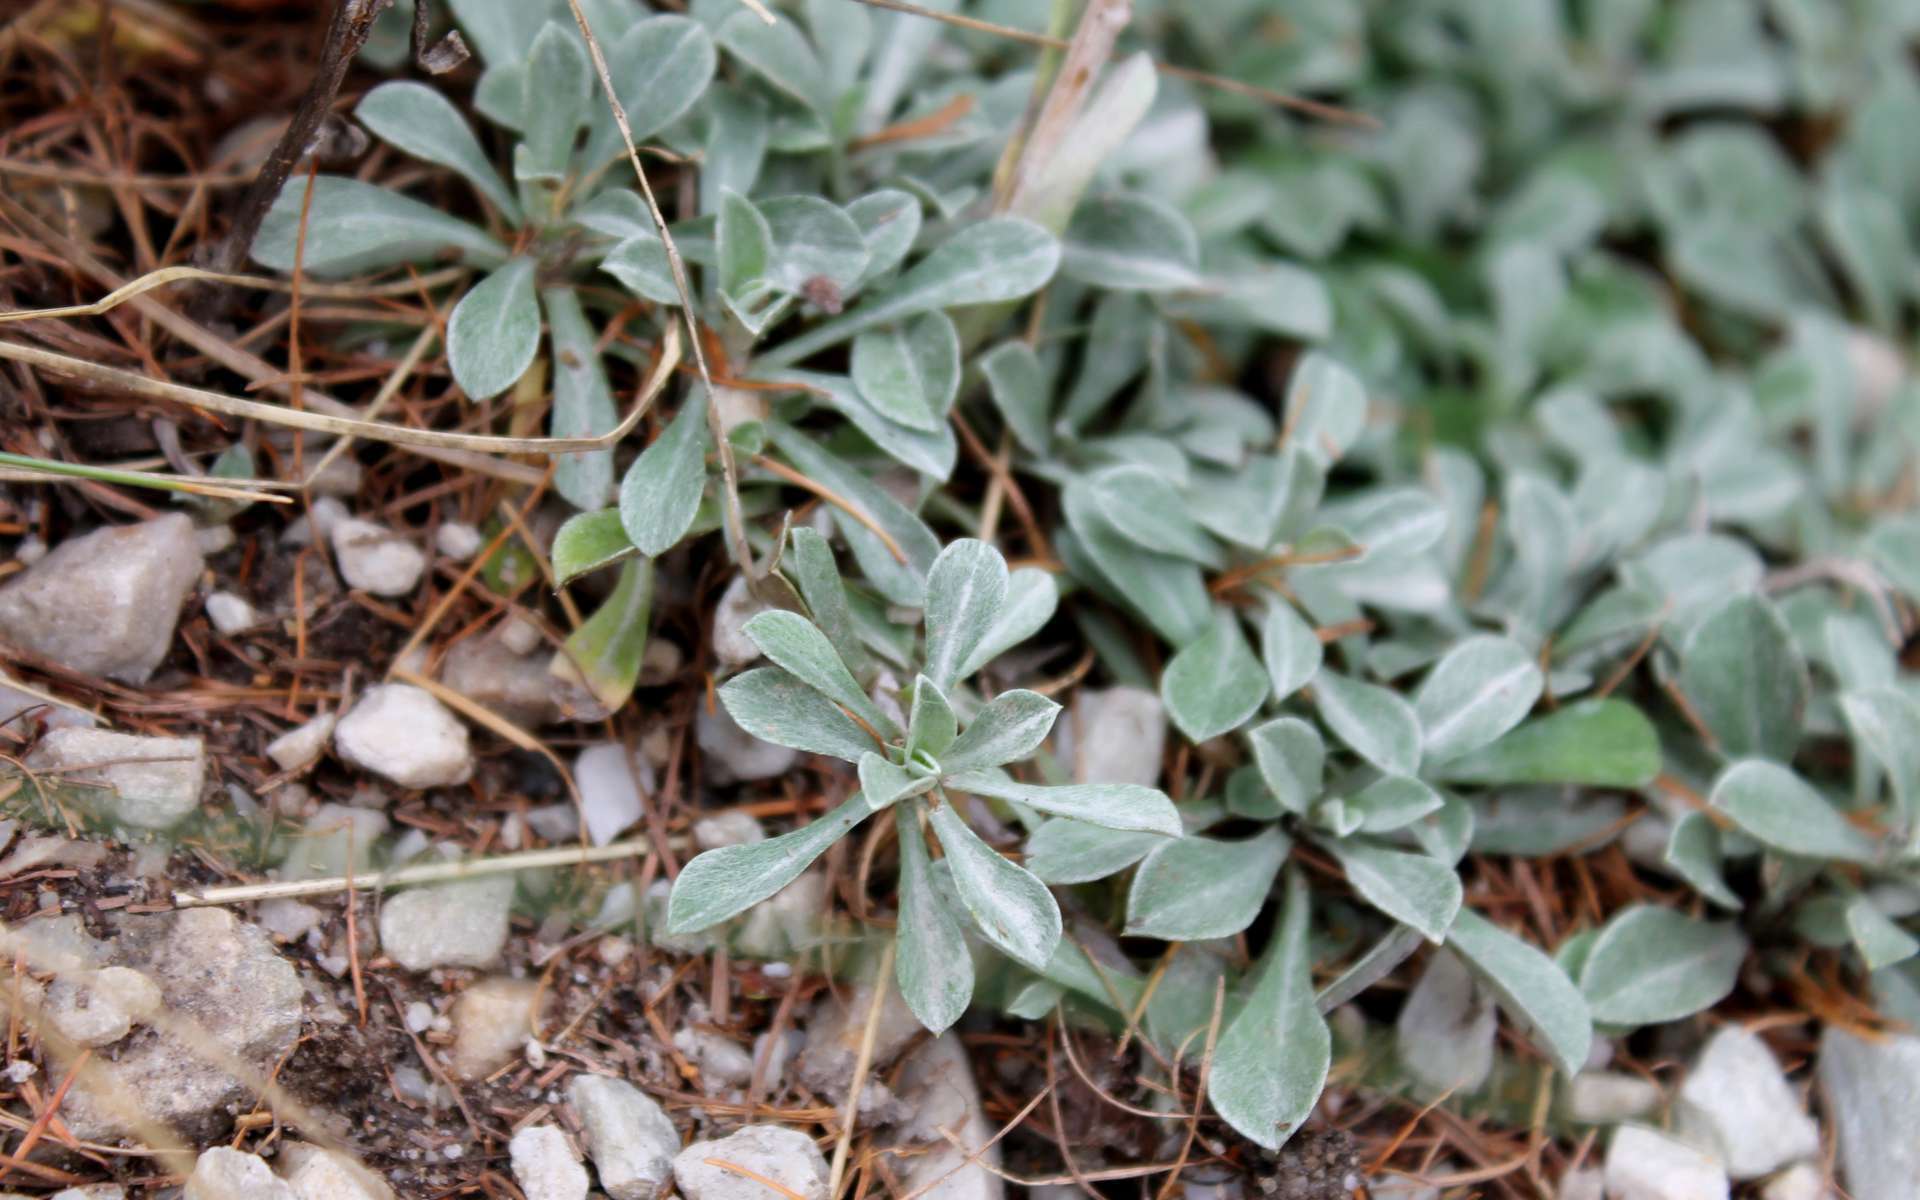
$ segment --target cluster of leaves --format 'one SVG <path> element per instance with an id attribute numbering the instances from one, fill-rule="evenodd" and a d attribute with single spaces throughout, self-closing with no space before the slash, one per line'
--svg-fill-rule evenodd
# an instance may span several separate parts
<path id="1" fill-rule="evenodd" d="M 592 96 L 591 56 L 563 7 L 461 0 L 452 7 L 485 62 L 474 106 L 517 138 L 510 189 L 452 105 L 419 84 L 384 84 L 359 110 L 375 134 L 467 178 L 486 204 L 487 229 L 348 179 L 290 188 L 255 251 L 269 265 L 351 272 L 457 252 L 489 275 L 457 301 L 446 346 L 456 381 L 475 397 L 512 387 L 551 338 L 553 431 L 592 434 L 615 422 L 595 321 L 668 322 L 684 297 L 725 355 L 723 387 L 691 391 L 614 490 L 614 452 L 571 461 L 561 491 L 583 510 L 554 549 L 561 578 L 622 561 L 629 575 L 723 518 L 712 460 L 742 454 L 741 510 L 767 516 L 794 475 L 834 498 L 814 528 L 747 523 L 765 612 L 746 631 L 770 661 L 720 688 L 729 714 L 758 737 L 856 764 L 861 791 L 829 815 L 779 839 L 705 854 L 679 876 L 668 920 L 683 932 L 719 923 L 778 890 L 869 814 L 892 807 L 899 841 L 898 981 L 917 1016 L 944 1029 L 975 994 L 976 939 L 1018 964 L 1000 1001 L 1026 1015 L 1066 1002 L 1189 1045 L 1220 985 L 1228 998 L 1208 1089 L 1220 1114 L 1254 1141 L 1277 1147 L 1314 1106 L 1332 1055 L 1325 1017 L 1425 943 L 1447 946 L 1564 1072 L 1581 1067 L 1593 1035 L 1686 1018 L 1721 1001 L 1759 946 L 1833 950 L 1895 1014 L 1920 1021 L 1920 690 L 1898 655 L 1920 592 L 1920 529 L 1911 486 L 1920 396 L 1898 380 L 1920 178 L 1898 134 L 1920 122 L 1920 84 L 1900 48 L 1920 20 L 1904 3 L 1437 1 L 1404 12 L 1334 0 L 1290 2 L 1279 32 L 1269 0 L 1137 1 L 1134 37 L 1254 84 L 1337 92 L 1382 120 L 1381 130 L 1310 129 L 1254 101 L 1170 84 L 1142 53 L 1114 62 L 1052 158 L 1036 167 L 1020 150 L 1053 80 L 988 39 L 840 0 L 786 4 L 772 26 L 727 0 L 651 17 L 621 0 L 585 5 L 636 136 L 699 168 L 670 236 L 698 277 L 683 282 L 643 199 L 622 184 L 618 130 Z M 1070 785 L 1044 745 L 1057 709 L 1031 691 L 975 692 L 965 682 L 1026 637 L 1073 626 L 1113 680 L 1156 690 L 1174 726 L 1222 770 L 1219 788 Z M 1553 947 L 1535 947 L 1464 905 L 1468 855 L 1582 855 L 1621 839 L 1661 890 Z M 1001 441 L 1047 533 L 1030 548 L 1058 570 L 1016 569 L 982 542 L 942 543 L 929 521 L 976 529 L 979 514 L 952 488 L 958 419 Z M 1117 952 L 1089 959 L 1049 887 L 1068 895 L 1067 919 L 1181 944 L 1151 976 Z M 982 4 L 988 17 L 1062 30 L 1078 5 Z M 1021 831 L 1024 867 L 996 854 L 960 815 Z M 1340 868 L 1345 887 L 1312 886 L 1293 862 L 1307 846 Z M 1250 932 L 1265 951 L 1242 970 L 1232 940 Z M 1015 335 L 1013 304 L 1045 290 Z"/>

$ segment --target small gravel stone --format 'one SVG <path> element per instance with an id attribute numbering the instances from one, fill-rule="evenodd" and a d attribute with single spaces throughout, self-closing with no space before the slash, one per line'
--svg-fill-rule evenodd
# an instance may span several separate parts
<path id="1" fill-rule="evenodd" d="M 673 1176 L 684 1200 L 766 1200 L 768 1186 L 742 1174 L 712 1165 L 714 1158 L 741 1167 L 780 1184 L 786 1194 L 798 1195 L 803 1200 L 826 1200 L 829 1167 L 811 1138 L 795 1129 L 771 1125 L 750 1125 L 724 1138 L 691 1144 L 673 1159 Z"/>
<path id="2" fill-rule="evenodd" d="M 1909 1200 L 1920 1195 L 1920 1124 L 1913 1115 L 1920 1112 L 1920 1037 L 1890 1034 L 1872 1042 L 1830 1025 L 1823 1034 L 1819 1051 L 1818 1072 L 1838 1146 L 1838 1157 L 1847 1194 L 1854 1200 Z"/>
<path id="3" fill-rule="evenodd" d="M 519 655 L 530 655 L 542 646 L 544 638 L 540 629 L 530 621 L 516 615 L 512 615 L 503 620 L 492 633 L 495 639 L 513 653 Z"/>
<path id="4" fill-rule="evenodd" d="M 547 657 L 516 653 L 496 637 L 481 636 L 462 639 L 448 651 L 440 671 L 441 682 L 465 697 L 523 727 L 535 728 L 560 719 Z"/>
<path id="5" fill-rule="evenodd" d="M 349 517 L 334 524 L 329 538 L 341 574 L 349 586 L 380 596 L 402 596 L 412 591 L 428 564 L 425 555 L 411 540 L 390 529 L 364 519 Z"/>
<path id="6" fill-rule="evenodd" d="M 799 1064 L 800 1078 L 809 1090 L 837 1101 L 845 1097 L 857 1063 L 873 1001 L 872 984 L 862 983 L 838 996 L 827 992 L 816 1004 L 807 1026 L 807 1042 Z M 862 1090 L 861 1113 L 878 1112 L 895 1101 L 889 1088 L 877 1078 L 922 1032 L 922 1027 L 895 987 L 885 988 L 874 1030 L 872 1065 L 876 1078 L 870 1078 Z"/>
<path id="7" fill-rule="evenodd" d="M 1402 1063 L 1430 1094 L 1476 1091 L 1486 1080 L 1492 1068 L 1496 1022 L 1494 1003 L 1454 955 L 1443 950 L 1433 955 L 1402 1008 L 1396 1023 L 1396 1046 Z"/>
<path id="8" fill-rule="evenodd" d="M 318 908 L 300 901 L 286 898 L 277 898 L 261 902 L 255 914 L 261 927 L 284 941 L 295 941 L 320 924 L 323 915 Z"/>
<path id="9" fill-rule="evenodd" d="M 466 729 L 437 699 L 423 689 L 405 684 L 381 684 L 370 689 L 338 723 L 334 736 L 336 750 L 351 763 L 412 789 L 464 783 L 472 774 L 473 760 Z"/>
<path id="10" fill-rule="evenodd" d="M 1639 1076 L 1620 1072 L 1583 1071 L 1567 1083 L 1567 1114 L 1572 1120 L 1587 1124 L 1614 1124 L 1641 1116 L 1653 1110 L 1661 1102 L 1662 1094 L 1658 1085 Z"/>
<path id="11" fill-rule="evenodd" d="M 1164 705 L 1155 693 L 1137 687 L 1119 686 L 1106 689 L 1083 689 L 1078 695 L 1072 710 L 1072 760 L 1075 780 L 1082 783 L 1121 783 L 1153 786 L 1159 780 L 1168 727 Z"/>
<path id="12" fill-rule="evenodd" d="M 897 1129 L 900 1143 L 920 1147 L 919 1152 L 896 1159 L 903 1191 L 924 1200 L 1002 1200 L 1006 1188 L 995 1170 L 1001 1166 L 999 1146 L 990 1144 L 998 1128 L 985 1114 L 970 1060 L 960 1039 L 949 1031 L 920 1047 L 903 1062 L 898 1079 L 897 1094 L 912 1116 Z"/>
<path id="13" fill-rule="evenodd" d="M 393 1189 L 369 1169 L 341 1154 L 310 1144 L 295 1143 L 285 1146 L 279 1153 L 285 1180 L 298 1200 L 394 1200 Z"/>
<path id="14" fill-rule="evenodd" d="M 202 568 L 203 556 L 190 518 L 175 512 L 135 525 L 106 528 L 65 540 L 47 556 L 0 589 L 0 638 L 82 673 L 138 684 L 146 682 L 167 652 L 180 614 Z"/>
<path id="15" fill-rule="evenodd" d="M 614 1200 L 653 1200 L 675 1172 L 674 1156 L 680 1147 L 680 1135 L 658 1103 L 625 1081 L 603 1076 L 576 1075 L 569 1084 L 566 1098 L 581 1121 L 588 1155 L 593 1161 L 601 1188 Z"/>
<path id="16" fill-rule="evenodd" d="M 751 844 L 765 840 L 766 835 L 760 821 L 746 811 L 730 810 L 702 818 L 694 823 L 692 832 L 697 848 L 704 851 L 735 845 Z"/>
<path id="17" fill-rule="evenodd" d="M 241 632 L 258 623 L 258 614 L 250 603 L 235 593 L 223 591 L 210 594 L 205 602 L 205 608 L 210 621 L 218 632 L 229 635 Z"/>
<path id="18" fill-rule="evenodd" d="M 1760 1188 L 1760 1200 L 1832 1200 L 1832 1196 L 1820 1169 L 1813 1164 L 1804 1162 L 1796 1164 L 1770 1179 Z"/>
<path id="19" fill-rule="evenodd" d="M 1718 1031 L 1705 1045 L 1677 1096 L 1677 1129 L 1692 1142 L 1715 1149 L 1732 1180 L 1747 1180 L 1767 1175 L 1797 1160 L 1815 1158 L 1821 1149 L 1818 1126 L 1806 1115 L 1773 1054 L 1756 1034 L 1731 1024 Z"/>
<path id="20" fill-rule="evenodd" d="M 320 714 L 307 722 L 280 735 L 267 744 L 264 751 L 282 771 L 294 771 L 319 760 L 337 725 L 337 716 L 330 712 Z"/>
<path id="21" fill-rule="evenodd" d="M 545 994 L 535 981 L 497 977 L 478 981 L 460 994 L 452 1009 L 454 1040 L 449 1057 L 450 1072 L 460 1081 L 471 1082 L 485 1077 L 518 1056 L 536 1027 L 537 1007 Z"/>
<path id="22" fill-rule="evenodd" d="M 183 1200 L 298 1200 L 297 1193 L 283 1181 L 275 1177 L 269 1165 L 262 1158 L 225 1147 L 217 1147 L 200 1154 L 182 1192 Z"/>
<path id="23" fill-rule="evenodd" d="M 327 460 L 321 470 L 308 478 L 308 486 L 316 494 L 347 498 L 355 497 L 360 491 L 364 476 L 363 464 L 344 452 Z"/>
<path id="24" fill-rule="evenodd" d="M 373 868 L 373 851 L 392 826 L 385 813 L 376 809 L 328 802 L 318 806 L 305 820 L 300 836 L 291 840 L 287 856 L 281 863 L 282 878 L 333 877 L 351 874 L 362 876 L 370 874 Z"/>
<path id="25" fill-rule="evenodd" d="M 484 539 L 480 531 L 473 526 L 464 523 L 450 522 L 439 526 L 435 533 L 435 545 L 440 554 L 456 561 L 464 562 L 474 557 L 483 547 Z"/>
<path id="26" fill-rule="evenodd" d="M 761 650 L 744 632 L 744 625 L 769 607 L 752 595 L 745 575 L 733 579 L 723 593 L 716 607 L 711 638 L 711 645 L 718 664 L 726 671 L 735 671 L 761 657 Z"/>
<path id="27" fill-rule="evenodd" d="M 798 761 L 799 751 L 761 740 L 742 729 L 721 706 L 710 713 L 703 704 L 696 713 L 695 728 L 697 742 L 704 755 L 708 780 L 717 784 L 774 778 L 784 774 Z"/>
<path id="28" fill-rule="evenodd" d="M 741 1086 L 750 1082 L 753 1070 L 752 1053 L 728 1037 L 706 1030 L 684 1027 L 673 1033 L 673 1046 L 699 1070 L 702 1085 L 710 1095 L 731 1087 Z"/>
<path id="29" fill-rule="evenodd" d="M 588 1175 L 564 1132 L 554 1125 L 533 1125 L 519 1130 L 508 1143 L 513 1174 L 527 1200 L 585 1200 L 589 1186 Z"/>
<path id="30" fill-rule="evenodd" d="M 128 1035 L 135 1023 L 146 1020 L 161 1008 L 161 993 L 154 982 L 136 969 L 114 966 L 96 971 L 58 976 L 47 989 L 46 1010 L 54 1027 L 69 1040 L 81 1046 L 96 1047 L 108 1045 Z"/>
<path id="31" fill-rule="evenodd" d="M 309 516 L 301 516 L 290 523 L 280 536 L 283 543 L 302 546 L 314 543 L 316 533 L 320 542 L 330 542 L 333 529 L 342 522 L 351 519 L 350 511 L 338 498 L 322 495 L 314 498 L 309 506 Z"/>
<path id="32" fill-rule="evenodd" d="M 110 790 L 90 791 L 86 801 L 110 819 L 128 827 L 157 830 L 169 828 L 198 808 L 205 774 L 205 751 L 200 738 L 145 737 L 87 728 L 61 728 L 47 734 L 27 759 L 28 767 L 57 770 L 72 779 L 105 784 Z"/>
<path id="33" fill-rule="evenodd" d="M 1570 1172 L 1561 1179 L 1556 1195 L 1556 1200 L 1604 1200 L 1604 1173 L 1597 1167 L 1584 1167 Z"/>
<path id="34" fill-rule="evenodd" d="M 509 913 L 515 885 L 511 877 L 497 876 L 412 889 L 390 898 L 383 907 L 380 920 L 380 938 L 385 953 L 407 970 L 423 971 L 442 966 L 489 967 L 499 960 L 509 932 Z"/>
<path id="35" fill-rule="evenodd" d="M 609 844 L 621 833 L 640 820 L 644 812 L 644 795 L 654 790 L 655 778 L 651 766 L 617 742 L 603 742 L 583 748 L 575 760 L 574 771 L 589 839 L 596 846 Z"/>
<path id="36" fill-rule="evenodd" d="M 1605 1181 L 1608 1200 L 1728 1200 L 1730 1187 L 1726 1173 L 1718 1163 L 1692 1147 L 1644 1127 L 1624 1124 L 1614 1133 L 1605 1161 Z"/>

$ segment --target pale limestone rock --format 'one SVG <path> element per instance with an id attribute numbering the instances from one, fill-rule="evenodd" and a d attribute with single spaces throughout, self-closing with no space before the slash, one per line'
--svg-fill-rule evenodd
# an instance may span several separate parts
<path id="1" fill-rule="evenodd" d="M 298 1200 L 395 1200 L 391 1187 L 371 1170 L 343 1154 L 310 1144 L 292 1143 L 282 1148 L 279 1158 L 284 1179 Z"/>
<path id="2" fill-rule="evenodd" d="M 27 758 L 29 768 L 57 770 L 70 781 L 106 784 L 103 789 L 87 789 L 86 803 L 118 824 L 144 829 L 167 829 L 198 808 L 206 769 L 204 746 L 200 738 L 147 737 L 86 728 L 64 728 L 50 731 Z"/>
<path id="3" fill-rule="evenodd" d="M 381 908 L 380 937 L 384 952 L 406 969 L 420 971 L 442 966 L 489 967 L 499 960 L 507 939 L 514 882 L 510 876 L 496 876 L 412 889 L 389 898 Z"/>
<path id="4" fill-rule="evenodd" d="M 484 1078 L 516 1058 L 534 1031 L 538 1016 L 537 1009 L 545 994 L 536 981 L 496 977 L 477 982 L 459 995 L 451 1012 L 455 1038 L 449 1056 L 450 1073 L 457 1079 L 469 1083 Z"/>
<path id="5" fill-rule="evenodd" d="M 471 775 L 474 763 L 466 729 L 432 694 L 412 685 L 391 683 L 373 686 L 338 723 L 334 733 L 335 748 L 348 763 L 381 775 L 407 788 L 424 788 L 464 783 Z"/>
<path id="6" fill-rule="evenodd" d="M 585 1200 L 589 1186 L 588 1174 L 563 1130 L 553 1125 L 533 1125 L 519 1130 L 508 1143 L 513 1174 L 527 1200 Z"/>
<path id="7" fill-rule="evenodd" d="M 364 519 L 349 517 L 334 523 L 330 533 L 330 540 L 341 575 L 350 587 L 381 596 L 393 597 L 406 595 L 414 589 L 427 565 L 426 556 L 413 541 L 392 530 Z"/>
<path id="8" fill-rule="evenodd" d="M 262 1158 L 225 1147 L 215 1147 L 200 1155 L 182 1193 L 182 1200 L 298 1200 L 296 1193 L 284 1182 L 275 1177 L 269 1165 Z"/>
<path id="9" fill-rule="evenodd" d="M 1730 1187 L 1726 1173 L 1718 1163 L 1692 1147 L 1650 1129 L 1625 1124 L 1617 1129 L 1610 1143 L 1605 1162 L 1605 1181 L 1608 1200 L 1728 1200 Z"/>
<path id="10" fill-rule="evenodd" d="M 265 748 L 266 755 L 283 771 L 291 771 L 306 767 L 320 758 L 337 725 L 337 716 L 327 711 L 273 739 Z"/>
<path id="11" fill-rule="evenodd" d="M 737 1165 L 780 1184 L 785 1191 L 806 1200 L 827 1200 L 828 1167 L 825 1159 L 811 1138 L 796 1129 L 771 1125 L 749 1125 L 724 1138 L 691 1144 L 674 1158 L 672 1166 L 675 1182 L 684 1200 L 766 1200 L 767 1186 L 739 1173 L 714 1165 L 708 1160 L 718 1160 Z"/>
<path id="12" fill-rule="evenodd" d="M 1720 1029 L 1705 1045 L 1677 1096 L 1676 1115 L 1678 1129 L 1693 1143 L 1713 1148 L 1734 1181 L 1766 1176 L 1795 1161 L 1814 1158 L 1821 1152 L 1818 1126 L 1807 1116 L 1772 1052 L 1757 1035 L 1734 1024 Z"/>
<path id="13" fill-rule="evenodd" d="M 674 1156 L 680 1147 L 680 1135 L 658 1103 L 625 1081 L 597 1075 L 576 1075 L 568 1086 L 567 1099 L 582 1124 L 588 1155 L 592 1159 L 601 1187 L 613 1200 L 653 1200 L 674 1175 Z"/>

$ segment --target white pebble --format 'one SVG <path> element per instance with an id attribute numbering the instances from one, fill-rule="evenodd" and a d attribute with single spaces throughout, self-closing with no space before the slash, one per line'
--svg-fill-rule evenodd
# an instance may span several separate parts
<path id="1" fill-rule="evenodd" d="M 211 622 L 220 633 L 230 635 L 246 630 L 258 623 L 258 614 L 250 603 L 237 594 L 225 590 L 210 594 L 205 603 L 206 612 Z"/>

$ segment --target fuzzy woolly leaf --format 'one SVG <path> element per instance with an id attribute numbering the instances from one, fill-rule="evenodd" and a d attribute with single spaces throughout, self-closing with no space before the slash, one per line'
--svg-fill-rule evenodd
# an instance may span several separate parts
<path id="1" fill-rule="evenodd" d="M 617 508 L 577 514 L 566 521 L 556 533 L 551 553 L 556 583 L 563 585 L 582 575 L 609 565 L 638 553 L 622 524 Z"/>
<path id="2" fill-rule="evenodd" d="M 756 737 L 782 746 L 856 762 L 877 747 L 872 737 L 825 696 L 778 667 L 759 667 L 735 676 L 719 689 L 719 699 L 737 724 Z"/>
<path id="3" fill-rule="evenodd" d="M 704 451 L 708 437 L 705 399 L 689 396 L 669 425 L 632 464 L 621 484 L 618 505 L 622 523 L 633 543 L 650 556 L 660 556 L 677 544 L 692 525 L 706 480 Z"/>
<path id="4" fill-rule="evenodd" d="M 1651 782 L 1661 769 L 1660 745 L 1653 727 L 1635 706 L 1612 698 L 1577 702 L 1546 716 L 1528 721 L 1488 746 L 1436 767 L 1433 774 L 1454 781 L 1495 784 L 1581 784 L 1598 787 L 1641 787 Z"/>
<path id="5" fill-rule="evenodd" d="M 1230 842 L 1191 835 L 1162 845 L 1148 853 L 1136 872 L 1128 894 L 1126 934 L 1174 941 L 1194 941 L 1233 936 L 1249 927 L 1261 909 L 1291 848 L 1291 839 L 1275 825 L 1252 838 Z"/>
<path id="6" fill-rule="evenodd" d="M 961 927 L 934 884 L 929 854 L 914 805 L 895 809 L 896 831 L 900 848 L 899 919 L 897 931 L 896 978 L 903 999 L 922 1025 L 938 1035 L 963 1016 L 973 994 L 974 969 Z"/>
<path id="7" fill-rule="evenodd" d="M 481 192 L 509 221 L 517 224 L 522 216 L 519 204 L 501 179 L 460 111 L 436 89 L 411 81 L 389 81 L 367 93 L 355 110 L 355 118 L 374 134 L 409 155 L 454 170 Z"/>
<path id="8" fill-rule="evenodd" d="M 1877 860 L 1875 841 L 1850 823 L 1835 807 L 1790 769 L 1766 760 L 1752 759 L 1730 765 L 1716 780 L 1708 801 L 1715 808 L 1727 814 L 1744 833 L 1777 850 L 1791 855 L 1865 863 Z"/>
<path id="9" fill-rule="evenodd" d="M 1730 758 L 1762 756 L 1781 762 L 1789 761 L 1799 743 L 1809 684 L 1807 670 L 1777 609 L 1756 595 L 1737 595 L 1712 612 L 1691 633 L 1682 652 L 1678 684 L 1723 752 Z"/>
<path id="10" fill-rule="evenodd" d="M 1337 736 L 1359 755 L 1388 773 L 1413 774 L 1421 760 L 1421 728 L 1413 708 L 1396 693 L 1386 688 L 1347 677 L 1323 668 L 1313 679 L 1314 694 L 1322 718 Z"/>
<path id="11" fill-rule="evenodd" d="M 1105 289 L 1156 292 L 1190 289 L 1199 285 L 1200 246 L 1192 224 L 1178 210 L 1152 197 L 1136 194 L 1121 194 L 1085 199 L 1075 210 L 1064 236 L 1062 270 L 1070 278 Z"/>
<path id="12" fill-rule="evenodd" d="M 1001 693 L 983 707 L 958 738 L 935 753 L 945 772 L 960 772 L 1024 761 L 1036 751 L 1051 731 L 1061 707 L 1057 703 L 1032 691 L 1016 689 Z"/>
<path id="13" fill-rule="evenodd" d="M 349 275 L 407 263 L 428 263 L 450 248 L 459 252 L 463 261 L 482 266 L 496 265 L 509 257 L 506 248 L 478 228 L 420 202 L 359 180 L 325 175 L 313 179 L 313 200 L 306 205 L 307 179 L 302 175 L 289 180 L 263 219 L 250 251 L 255 261 L 275 270 L 292 271 L 297 253 L 302 271 L 324 277 Z M 299 246 L 303 209 L 306 217 L 305 247 Z"/>
<path id="14" fill-rule="evenodd" d="M 1084 821 L 1117 830 L 1150 832 L 1178 838 L 1183 828 L 1177 811 L 1163 791 L 1139 785 L 1114 783 L 1039 785 L 1014 782 L 999 771 L 981 770 L 955 774 L 945 780 L 947 786 L 963 793 L 1016 802 L 1049 814 Z"/>
<path id="15" fill-rule="evenodd" d="M 528 257 L 514 257 L 467 293 L 455 307 L 448 323 L 447 356 L 455 381 L 471 399 L 486 400 L 507 390 L 527 371 L 537 352 L 541 334 L 541 316 L 534 285 L 534 261 Z"/>
<path id="16" fill-rule="evenodd" d="M 619 423 L 593 326 L 589 325 L 577 294 L 570 288 L 549 288 L 542 294 L 553 348 L 553 398 L 548 430 L 553 437 L 596 436 L 610 431 Z M 605 505 L 613 488 L 613 456 L 611 448 L 560 455 L 555 471 L 554 489 L 577 508 L 592 510 Z"/>
<path id="17" fill-rule="evenodd" d="M 1027 840 L 1025 866 L 1046 883 L 1058 885 L 1084 883 L 1109 877 L 1139 861 L 1155 848 L 1168 844 L 1164 836 L 1156 833 L 1114 830 L 1076 820 L 1059 818 L 1044 821 Z"/>
<path id="18" fill-rule="evenodd" d="M 974 922 L 987 939 L 1021 964 L 1039 972 L 1045 969 L 1059 943 L 1062 930 L 1060 912 L 1045 884 L 989 847 L 959 817 L 949 803 L 933 808 L 930 819 L 950 866 L 955 889 Z"/>
<path id="19" fill-rule="evenodd" d="M 862 755 L 859 761 L 858 770 L 862 791 L 871 807 L 877 811 L 894 805 L 902 800 L 926 794 L 936 785 L 938 779 L 929 775 L 915 775 L 894 764 L 881 755 L 870 751 Z"/>
<path id="20" fill-rule="evenodd" d="M 909 716 L 906 750 L 909 757 L 923 753 L 941 761 L 944 768 L 948 750 L 954 743 L 958 729 L 956 716 L 944 693 L 924 676 L 916 677 Z"/>
<path id="21" fill-rule="evenodd" d="M 1248 734 L 1260 775 L 1275 800 L 1288 811 L 1304 815 L 1320 796 L 1324 780 L 1325 746 L 1318 730 L 1297 717 L 1282 717 L 1258 726 Z"/>
<path id="22" fill-rule="evenodd" d="M 976 647 L 962 662 L 958 678 L 965 679 L 973 675 L 1001 654 L 1019 645 L 1041 629 L 1052 617 L 1058 606 L 1059 588 L 1051 572 L 1035 567 L 1022 567 L 1011 572 L 1006 597 L 998 616 Z"/>
<path id="23" fill-rule="evenodd" d="M 1580 972 L 1581 986 L 1594 1020 L 1613 1025 L 1643 1025 L 1678 1020 L 1711 1007 L 1731 993 L 1749 945 L 1733 924 L 1698 921 L 1676 911 L 1638 904 L 1619 913 L 1603 927 L 1588 950 Z"/>
<path id="24" fill-rule="evenodd" d="M 1262 654 L 1269 676 L 1274 700 L 1283 700 L 1307 684 L 1319 670 L 1324 658 L 1324 648 L 1314 630 L 1287 601 L 1276 598 L 1270 602 L 1262 627 Z"/>
<path id="25" fill-rule="evenodd" d="M 1009 575 L 1004 557 L 992 546 L 976 539 L 959 539 L 945 547 L 929 570 L 924 618 L 926 634 L 926 674 L 941 689 L 950 689 L 960 676 L 960 667 L 988 635 L 1000 613 L 1009 589 Z"/>
<path id="26" fill-rule="evenodd" d="M 1479 636 L 1457 643 L 1426 677 L 1414 698 L 1415 713 L 1420 719 L 1428 759 L 1437 762 L 1450 760 L 1494 742 L 1523 720 L 1543 689 L 1544 678 L 1533 657 L 1518 643 L 1505 637 Z"/>
<path id="27" fill-rule="evenodd" d="M 958 392 L 960 377 L 960 341 L 952 321 L 942 312 L 932 312 L 899 325 L 866 331 L 855 338 L 852 351 L 851 375 L 862 397 L 889 419 L 917 429 L 934 430 L 941 428 Z"/>
<path id="28" fill-rule="evenodd" d="M 793 832 L 763 841 L 721 847 L 701 854 L 688 863 L 675 881 L 668 905 L 668 929 L 674 934 L 694 933 L 731 918 L 781 890 L 798 877 L 810 864 L 872 812 L 864 796 L 856 794 L 830 813 Z"/>
<path id="29" fill-rule="evenodd" d="M 1234 730 L 1256 713 L 1269 692 L 1269 679 L 1245 637 L 1238 620 L 1230 610 L 1218 610 L 1207 633 L 1181 649 L 1168 664 L 1162 676 L 1160 692 L 1172 721 L 1195 744 Z"/>
<path id="30" fill-rule="evenodd" d="M 1435 944 L 1443 943 L 1461 904 L 1463 893 L 1459 878 L 1449 866 L 1423 854 L 1396 851 L 1357 838 L 1330 839 L 1322 844 L 1338 860 L 1355 890 L 1376 908 L 1418 931 Z"/>
<path id="31" fill-rule="evenodd" d="M 1496 927 L 1472 910 L 1464 907 L 1457 913 L 1446 943 L 1494 993 L 1502 1008 L 1530 1031 L 1566 1076 L 1572 1076 L 1585 1065 L 1592 1039 L 1592 1018 L 1585 998 L 1553 960 L 1534 947 Z"/>
<path id="32" fill-rule="evenodd" d="M 889 738 L 900 732 L 892 719 L 884 714 L 854 679 L 823 632 L 805 617 L 779 609 L 756 614 L 742 629 L 767 658 Z"/>

